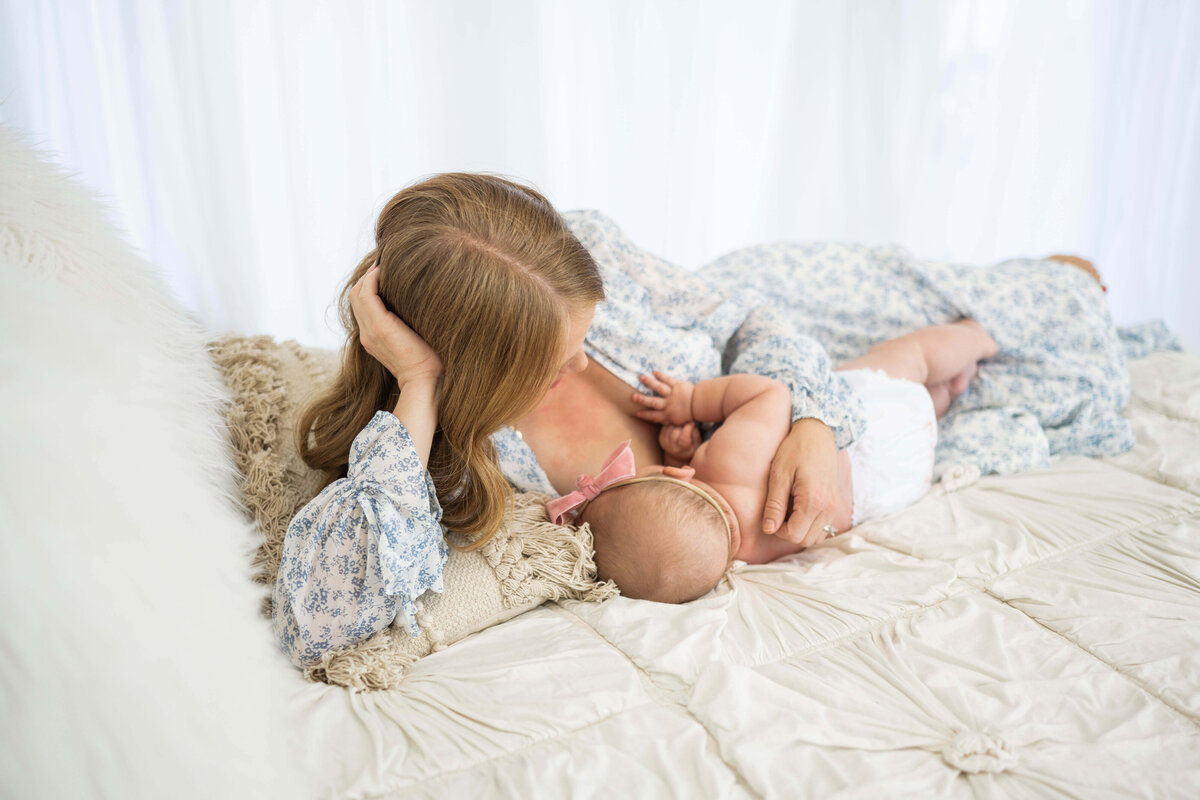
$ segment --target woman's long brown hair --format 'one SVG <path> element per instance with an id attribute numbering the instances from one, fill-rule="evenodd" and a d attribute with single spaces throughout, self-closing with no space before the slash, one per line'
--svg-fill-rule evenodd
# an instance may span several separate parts
<path id="1" fill-rule="evenodd" d="M 469 549 L 482 545 L 498 529 L 511 496 L 489 438 L 492 433 L 532 412 L 568 355 L 563 350 L 570 311 L 587 308 L 604 298 L 602 282 L 594 262 L 544 196 L 531 189 L 489 174 L 442 174 L 402 190 L 386 204 L 377 222 L 375 248 L 360 261 L 340 294 L 339 313 L 347 334 L 340 371 L 330 386 L 301 411 L 296 430 L 298 452 L 307 464 L 326 473 L 326 485 L 346 475 L 352 441 L 380 409 L 390 411 L 398 398 L 398 383 L 386 368 L 363 349 L 348 298 L 348 291 L 375 262 L 380 264 L 379 294 L 386 307 L 406 322 L 440 356 L 444 369 L 443 391 L 428 465 L 448 530 L 475 538 Z"/>

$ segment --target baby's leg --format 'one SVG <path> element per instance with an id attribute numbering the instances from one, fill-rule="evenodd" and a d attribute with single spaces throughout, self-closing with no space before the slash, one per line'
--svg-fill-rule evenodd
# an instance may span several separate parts
<path id="1" fill-rule="evenodd" d="M 865 355 L 840 365 L 837 370 L 878 369 L 891 377 L 904 379 L 923 384 L 928 388 L 939 417 L 943 414 L 953 398 L 964 391 L 975 371 L 977 362 L 995 355 L 997 347 L 991 336 L 974 320 L 964 319 L 952 324 L 932 326 L 874 345 Z"/>

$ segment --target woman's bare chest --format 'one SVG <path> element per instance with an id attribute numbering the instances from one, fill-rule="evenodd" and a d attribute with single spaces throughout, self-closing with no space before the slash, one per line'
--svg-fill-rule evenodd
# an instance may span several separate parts
<path id="1" fill-rule="evenodd" d="M 638 408 L 630 398 L 634 390 L 602 367 L 590 362 L 587 370 L 566 376 L 547 396 L 538 408 L 515 426 L 534 454 L 557 492 L 566 493 L 574 489 L 578 475 L 598 472 L 604 460 L 620 442 L 630 439 L 637 466 L 662 463 L 662 453 L 658 443 L 658 426 L 637 419 L 632 413 Z"/>

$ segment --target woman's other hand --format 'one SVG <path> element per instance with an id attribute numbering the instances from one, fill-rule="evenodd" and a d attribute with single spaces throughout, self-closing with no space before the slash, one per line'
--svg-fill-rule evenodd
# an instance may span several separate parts
<path id="1" fill-rule="evenodd" d="M 831 524 L 836 512 L 837 490 L 837 450 L 832 431 L 821 420 L 806 418 L 794 422 L 788 435 L 778 448 L 769 473 L 768 492 L 763 514 L 763 532 L 806 547 L 818 544 L 830 535 L 823 527 Z M 790 497 L 792 501 L 791 515 L 784 521 Z"/>
<path id="2" fill-rule="evenodd" d="M 359 327 L 361 344 L 367 352 L 385 366 L 401 386 L 413 382 L 441 378 L 443 368 L 440 358 L 424 341 L 396 315 L 388 310 L 378 295 L 380 265 L 376 264 L 361 277 L 348 294 L 352 310 Z"/>

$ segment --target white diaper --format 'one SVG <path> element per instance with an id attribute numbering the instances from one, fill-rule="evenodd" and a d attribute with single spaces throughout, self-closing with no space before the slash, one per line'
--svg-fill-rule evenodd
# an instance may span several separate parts
<path id="1" fill-rule="evenodd" d="M 937 433 L 937 420 L 931 397 L 925 387 L 911 381 L 889 377 L 883 371 L 863 369 L 840 372 L 862 402 L 867 422 L 867 431 L 846 449 L 851 463 L 854 525 L 897 511 L 914 503 L 930 490 Z"/>

